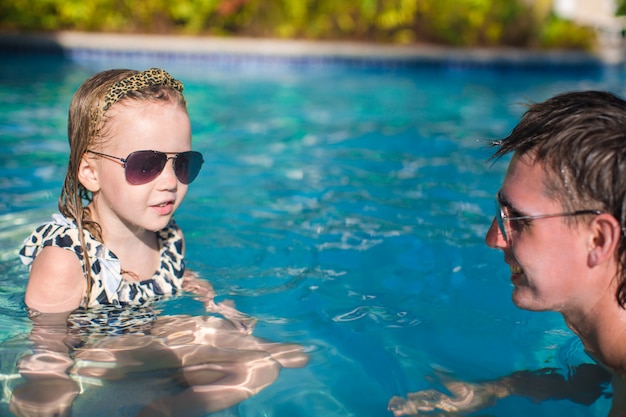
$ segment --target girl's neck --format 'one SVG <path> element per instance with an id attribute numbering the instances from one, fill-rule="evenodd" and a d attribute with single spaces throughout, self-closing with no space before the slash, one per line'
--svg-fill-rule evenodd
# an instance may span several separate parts
<path id="1" fill-rule="evenodd" d="M 104 236 L 105 242 L 105 246 L 115 254 L 120 261 L 124 278 L 133 281 L 150 279 L 156 272 L 160 264 L 158 236 L 156 232 L 147 231 L 139 236 L 135 235 L 136 239 L 107 239 L 106 235 Z"/>
<path id="2" fill-rule="evenodd" d="M 158 239 L 158 233 L 149 230 L 143 229 L 131 224 L 127 224 L 120 222 L 111 225 L 99 219 L 97 213 L 92 213 L 93 219 L 100 225 L 102 232 L 102 243 L 119 259 L 123 273 L 124 278 L 131 280 L 143 280 L 151 278 L 157 270 L 160 263 L 159 256 L 160 249 Z"/>

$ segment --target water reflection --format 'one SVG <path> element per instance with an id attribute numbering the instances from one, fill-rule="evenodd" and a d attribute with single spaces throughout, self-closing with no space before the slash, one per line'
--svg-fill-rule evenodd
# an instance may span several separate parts
<path id="1" fill-rule="evenodd" d="M 18 359 L 19 378 L 12 382 L 13 389 L 9 410 L 19 416 L 67 416 L 81 393 L 94 389 L 102 390 L 102 395 L 109 395 L 117 389 L 115 384 L 135 391 L 122 397 L 111 398 L 111 415 L 168 416 L 201 416 L 230 407 L 253 395 L 274 382 L 283 367 L 303 367 L 309 360 L 300 345 L 267 341 L 241 331 L 230 322 L 215 316 L 159 316 L 145 306 L 139 320 L 117 328 L 117 335 L 113 326 L 83 334 L 73 323 L 82 323 L 86 315 L 79 312 L 80 320 L 67 314 L 32 314 L 33 327 L 29 338 L 31 345 L 29 351 Z M 94 314 L 111 316 L 118 312 L 109 308 Z M 84 403 L 80 408 L 89 408 Z"/>

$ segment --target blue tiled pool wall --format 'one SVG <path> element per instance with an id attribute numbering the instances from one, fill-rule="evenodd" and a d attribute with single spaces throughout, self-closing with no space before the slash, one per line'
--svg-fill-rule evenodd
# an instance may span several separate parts
<path id="1" fill-rule="evenodd" d="M 565 68 L 587 70 L 591 68 L 604 66 L 601 59 L 585 52 L 559 51 L 489 50 L 430 48 L 426 47 L 423 51 L 416 49 L 406 53 L 398 52 L 394 54 L 376 55 L 375 51 L 355 53 L 338 53 L 314 51 L 307 51 L 306 47 L 299 53 L 267 53 L 267 47 L 263 53 L 255 51 L 230 53 L 197 51 L 153 50 L 125 50 L 116 45 L 112 48 L 102 47 L 87 48 L 83 47 L 67 47 L 46 38 L 28 38 L 18 41 L 19 37 L 7 38 L 0 37 L 0 56 L 10 57 L 19 54 L 27 54 L 31 53 L 61 55 L 72 61 L 85 62 L 117 61 L 152 62 L 173 62 L 191 65 L 197 64 L 220 68 L 245 67 L 251 69 L 260 68 L 266 70 L 274 68 L 309 69 L 332 66 L 342 66 L 359 69 L 403 69 L 427 66 L 460 67 L 491 67 L 503 69 L 526 69 L 559 70 Z"/>

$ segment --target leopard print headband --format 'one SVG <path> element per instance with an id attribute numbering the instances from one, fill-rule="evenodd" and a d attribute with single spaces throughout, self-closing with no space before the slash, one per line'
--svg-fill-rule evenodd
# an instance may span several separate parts
<path id="1" fill-rule="evenodd" d="M 158 68 L 151 68 L 145 71 L 140 72 L 119 81 L 112 85 L 107 91 L 100 105 L 92 110 L 92 130 L 95 134 L 101 129 L 100 125 L 105 112 L 112 106 L 132 91 L 138 91 L 145 88 L 155 86 L 168 86 L 182 92 L 184 88 L 183 84 L 179 81 L 175 79 L 168 73 L 162 69 Z"/>

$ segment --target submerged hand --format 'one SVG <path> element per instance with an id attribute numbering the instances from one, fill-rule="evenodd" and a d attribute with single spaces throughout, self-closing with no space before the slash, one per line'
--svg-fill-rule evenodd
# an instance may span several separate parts
<path id="1" fill-rule="evenodd" d="M 441 373 L 437 376 L 451 395 L 445 394 L 435 389 L 431 389 L 408 394 L 407 398 L 397 397 L 392 397 L 387 408 L 396 416 L 409 415 L 440 415 L 453 416 L 462 413 L 470 413 L 492 405 L 498 399 L 509 395 L 509 389 L 505 386 L 496 382 L 474 383 L 459 381 Z"/>

